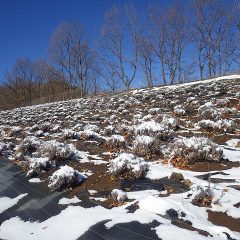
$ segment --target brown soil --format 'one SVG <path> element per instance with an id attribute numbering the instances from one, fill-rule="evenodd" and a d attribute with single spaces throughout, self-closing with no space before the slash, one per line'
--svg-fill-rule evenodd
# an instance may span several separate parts
<path id="1" fill-rule="evenodd" d="M 109 208 L 118 207 L 123 205 L 127 203 L 125 202 L 120 202 L 116 201 L 111 198 L 107 198 L 107 200 L 103 202 L 100 203 L 101 205 L 107 208 Z"/>
<path id="2" fill-rule="evenodd" d="M 81 163 L 83 164 L 76 163 L 72 163 L 68 165 L 72 166 L 75 169 L 80 171 L 84 171 L 91 170 L 93 174 L 92 175 L 88 177 L 88 179 L 78 186 L 74 188 L 71 192 L 71 195 L 73 195 L 84 190 L 95 190 L 99 192 L 104 192 L 111 191 L 116 188 L 120 188 L 120 183 L 119 179 L 113 177 L 109 174 L 107 172 L 107 166 L 104 164 L 97 165 L 90 163 Z"/>
<path id="3" fill-rule="evenodd" d="M 215 178 L 211 178 L 210 181 L 212 183 L 231 183 L 235 182 L 235 179 L 229 179 Z"/>
<path id="4" fill-rule="evenodd" d="M 239 139 L 240 135 L 239 137 L 239 134 L 235 133 L 233 136 L 233 134 L 229 135 L 230 134 L 218 135 L 214 136 L 213 141 L 218 144 L 222 145 L 226 143 L 226 141 L 230 140 L 231 139 Z"/>
<path id="5" fill-rule="evenodd" d="M 240 191 L 240 185 L 231 185 L 227 187 L 231 187 L 235 189 Z"/>
<path id="6" fill-rule="evenodd" d="M 201 235 L 205 236 L 206 237 L 210 235 L 208 232 L 194 227 L 190 224 L 185 221 L 184 221 L 180 219 L 176 219 L 178 220 L 174 220 L 173 219 L 172 224 L 181 228 L 186 229 L 192 231 L 196 231 Z"/>
<path id="7" fill-rule="evenodd" d="M 208 220 L 214 224 L 217 225 L 226 227 L 233 231 L 235 231 L 240 232 L 240 219 L 238 218 L 234 218 L 229 216 L 225 213 L 219 212 L 214 212 L 210 210 L 208 210 Z"/>
<path id="8" fill-rule="evenodd" d="M 225 163 L 213 162 L 198 162 L 193 164 L 190 168 L 191 171 L 201 172 L 216 171 L 220 171 L 230 169 L 234 167 L 240 167 L 240 163 L 238 162 L 233 162 L 229 161 Z"/>

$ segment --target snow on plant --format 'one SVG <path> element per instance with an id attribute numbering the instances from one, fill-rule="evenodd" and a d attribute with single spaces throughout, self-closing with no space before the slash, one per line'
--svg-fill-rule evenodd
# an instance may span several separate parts
<path id="1" fill-rule="evenodd" d="M 130 177 L 137 178 L 145 177 L 147 172 L 148 172 L 149 167 L 147 163 L 148 162 L 145 162 L 143 158 L 140 158 L 132 154 L 125 153 L 121 153 L 119 156 L 112 160 L 110 160 L 109 171 L 112 174 L 117 176 L 120 175 L 125 175 L 125 174 Z"/>
<path id="2" fill-rule="evenodd" d="M 99 132 L 100 128 L 96 125 L 92 124 L 88 124 L 86 125 L 85 125 L 83 129 L 84 131 L 88 131 Z"/>
<path id="3" fill-rule="evenodd" d="M 127 147 L 126 146 L 126 142 L 124 137 L 120 135 L 112 135 L 111 137 L 107 139 L 106 144 L 106 146 L 109 148 L 113 148 L 111 149 L 115 148 L 119 149 Z"/>
<path id="4" fill-rule="evenodd" d="M 226 98 L 222 99 L 220 99 L 216 100 L 216 105 L 219 106 L 223 106 L 221 107 L 226 106 L 230 103 L 230 100 Z"/>
<path id="5" fill-rule="evenodd" d="M 56 124 L 56 125 L 52 127 L 51 131 L 54 133 L 60 132 L 61 128 L 62 127 L 58 124 Z"/>
<path id="6" fill-rule="evenodd" d="M 22 128 L 17 126 L 12 126 L 14 127 L 6 127 L 2 129 L 1 135 L 4 137 L 14 137 L 22 133 L 23 131 L 23 129 Z"/>
<path id="7" fill-rule="evenodd" d="M 236 110 L 237 109 L 226 108 L 228 107 L 221 108 L 217 108 L 212 102 L 208 102 L 198 108 L 198 113 L 199 117 L 201 117 L 207 119 L 216 119 L 222 116 L 223 115 L 227 114 L 231 114 L 235 112 Z"/>
<path id="8" fill-rule="evenodd" d="M 40 137 L 44 136 L 44 132 L 42 130 L 38 130 L 35 135 L 36 137 Z"/>
<path id="9" fill-rule="evenodd" d="M 2 155 L 4 150 L 6 150 L 7 146 L 5 143 L 0 143 L 0 155 Z"/>
<path id="10" fill-rule="evenodd" d="M 63 143 L 58 142 L 54 140 L 50 141 L 45 142 L 39 146 L 38 151 L 41 157 L 42 156 L 48 157 L 51 162 L 53 160 L 60 161 L 72 158 L 75 154 L 75 148 L 71 145 L 70 145 Z"/>
<path id="11" fill-rule="evenodd" d="M 138 135 L 133 142 L 133 146 L 132 149 L 133 153 L 138 155 L 141 156 L 145 156 L 152 155 L 160 151 L 159 144 L 157 144 L 158 140 L 154 137 L 143 135 Z"/>
<path id="12" fill-rule="evenodd" d="M 18 135 L 21 133 L 22 133 L 23 129 L 21 127 L 17 126 L 16 127 L 12 127 L 9 133 L 9 135 L 10 137 Z"/>
<path id="13" fill-rule="evenodd" d="M 61 166 L 59 170 L 55 171 L 49 179 L 49 184 L 48 186 L 53 189 L 60 189 L 64 187 L 70 187 L 76 185 L 77 185 L 86 179 L 87 177 L 78 171 L 73 169 L 73 168 L 66 165 L 65 166 Z"/>
<path id="14" fill-rule="evenodd" d="M 219 112 L 215 106 L 212 102 L 208 102 L 198 108 L 198 112 L 199 116 L 205 118 L 209 119 L 213 119 L 217 117 L 219 114 Z"/>
<path id="15" fill-rule="evenodd" d="M 170 101 L 169 105 L 172 106 L 174 106 L 179 103 L 179 100 L 173 100 L 171 101 Z"/>
<path id="16" fill-rule="evenodd" d="M 27 172 L 27 176 L 30 177 L 38 176 L 39 175 L 45 172 L 50 170 L 54 165 L 49 159 L 48 157 L 45 157 L 41 158 L 30 158 L 29 161 L 29 171 Z"/>
<path id="17" fill-rule="evenodd" d="M 173 147 L 171 151 L 171 156 L 172 162 L 176 160 L 177 158 L 176 165 L 179 161 L 179 163 L 184 162 L 186 166 L 186 164 L 192 164 L 196 162 L 211 161 L 221 161 L 223 158 L 223 151 L 220 146 L 211 141 L 210 139 L 202 137 L 193 137 L 189 138 L 185 138 L 179 139 L 174 142 Z"/>
<path id="18" fill-rule="evenodd" d="M 49 132 L 52 126 L 53 125 L 49 122 L 44 122 L 39 125 L 39 130 L 42 130 L 44 132 Z"/>
<path id="19" fill-rule="evenodd" d="M 133 132 L 134 127 L 132 126 L 130 126 L 126 124 L 122 124 L 118 125 L 117 129 L 119 130 L 117 131 L 124 135 L 125 134 L 132 134 Z"/>
<path id="20" fill-rule="evenodd" d="M 142 118 L 143 121 L 148 121 L 152 120 L 153 116 L 150 114 L 147 115 Z"/>
<path id="21" fill-rule="evenodd" d="M 70 129 L 64 129 L 63 134 L 64 139 L 79 139 L 80 137 L 79 133 Z"/>
<path id="22" fill-rule="evenodd" d="M 80 137 L 85 140 L 97 140 L 97 139 L 101 138 L 101 135 L 96 132 L 92 130 L 87 130 L 89 129 L 82 131 L 80 133 Z"/>
<path id="23" fill-rule="evenodd" d="M 161 123 L 162 124 L 169 127 L 171 129 L 176 130 L 178 127 L 179 126 L 178 121 L 177 119 L 171 116 L 167 115 L 160 115 L 159 118 L 159 120 Z"/>
<path id="24" fill-rule="evenodd" d="M 135 126 L 134 130 L 136 135 L 147 135 L 156 137 L 162 140 L 167 140 L 173 137 L 173 132 L 169 127 L 164 124 L 161 124 L 156 122 L 152 120 L 153 121 L 149 121 L 143 122 L 139 125 Z"/>
<path id="25" fill-rule="evenodd" d="M 104 131 L 107 136 L 109 136 L 113 134 L 116 134 L 117 132 L 116 128 L 111 125 L 110 125 L 106 127 L 105 127 Z"/>
<path id="26" fill-rule="evenodd" d="M 127 195 L 124 191 L 117 189 L 113 189 L 111 192 L 111 196 L 113 200 L 121 203 L 127 200 L 128 198 L 127 199 Z"/>
<path id="27" fill-rule="evenodd" d="M 173 111 L 175 115 L 180 116 L 184 116 L 186 114 L 186 110 L 184 106 L 182 105 L 178 105 L 174 107 L 174 111 Z"/>
<path id="28" fill-rule="evenodd" d="M 240 92 L 237 92 L 235 96 L 236 98 L 240 99 Z"/>
<path id="29" fill-rule="evenodd" d="M 39 126 L 36 124 L 35 124 L 28 129 L 32 132 L 39 130 Z"/>
<path id="30" fill-rule="evenodd" d="M 148 114 L 154 115 L 160 112 L 160 108 L 150 108 L 148 112 L 150 113 Z"/>
<path id="31" fill-rule="evenodd" d="M 33 152 L 35 152 L 38 147 L 41 143 L 41 141 L 35 137 L 31 136 L 29 136 L 24 139 L 23 140 L 20 145 L 17 146 L 15 153 L 16 158 L 19 159 L 21 159 L 25 156 L 23 155 L 28 155 L 32 153 Z"/>
<path id="32" fill-rule="evenodd" d="M 192 202 L 196 205 L 208 207 L 211 206 L 211 205 L 214 195 L 209 183 L 208 187 L 205 188 L 199 185 L 196 189 L 197 191 L 193 198 Z"/>
<path id="33" fill-rule="evenodd" d="M 196 97 L 189 97 L 185 100 L 189 103 L 190 103 L 196 100 Z"/>
<path id="34" fill-rule="evenodd" d="M 197 126 L 208 131 L 216 131 L 230 133 L 234 132 L 236 128 L 236 124 L 232 120 L 228 120 L 224 119 L 223 121 L 222 119 L 217 121 L 207 120 L 202 120 L 197 123 Z"/>

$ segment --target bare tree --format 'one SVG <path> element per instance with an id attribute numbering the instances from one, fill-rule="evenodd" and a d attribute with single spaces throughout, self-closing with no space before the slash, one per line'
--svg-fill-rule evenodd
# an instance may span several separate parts
<path id="1" fill-rule="evenodd" d="M 62 74 L 61 74 L 55 69 L 50 65 L 43 60 L 38 60 L 35 62 L 33 62 L 28 59 L 18 59 L 15 64 L 11 70 L 5 73 L 5 79 L 4 86 L 7 88 L 8 94 L 11 98 L 11 105 L 15 107 L 18 106 L 23 106 L 40 102 L 47 97 L 52 96 L 52 82 L 56 83 L 54 87 L 57 90 L 53 92 L 55 95 L 67 90 L 68 92 L 69 88 L 66 88 L 65 80 Z"/>
<path id="2" fill-rule="evenodd" d="M 149 32 L 150 30 L 153 34 L 152 33 L 153 44 L 154 50 L 156 55 L 159 60 L 161 72 L 161 78 L 163 82 L 164 86 L 165 85 L 167 84 L 166 69 L 165 63 L 166 49 L 166 36 L 167 28 L 165 24 L 165 15 L 164 11 L 161 7 L 157 6 L 153 5 L 155 6 L 151 6 L 148 8 L 149 28 Z"/>
<path id="3" fill-rule="evenodd" d="M 154 48 L 152 40 L 152 38 L 148 36 L 143 36 L 145 35 L 141 36 L 140 35 L 138 42 L 139 48 L 139 52 L 140 64 L 143 70 L 147 82 L 147 86 L 151 88 L 152 86 L 153 88 L 153 78 L 154 80 L 153 73 L 153 66 L 155 58 L 154 57 Z"/>
<path id="4" fill-rule="evenodd" d="M 65 22 L 61 24 L 60 24 L 57 29 L 53 32 L 50 42 L 49 50 L 51 58 L 53 59 L 55 63 L 59 66 L 62 73 L 67 75 L 69 82 L 72 87 L 73 84 L 74 73 L 73 66 L 73 62 L 72 49 L 75 42 L 74 40 L 74 36 L 73 32 L 75 31 L 75 26 L 72 25 L 66 22 Z"/>
<path id="5" fill-rule="evenodd" d="M 193 0 L 193 7 L 195 18 L 192 24 L 193 32 L 193 39 L 197 47 L 198 51 L 198 55 L 200 75 L 201 79 L 203 79 L 203 73 L 205 68 L 208 77 L 214 77 L 218 75 L 226 74 L 230 67 L 232 63 L 235 50 L 235 44 L 232 20 L 231 12 L 231 8 L 224 1 L 204 0 Z"/>
<path id="6" fill-rule="evenodd" d="M 5 83 L 12 92 L 14 96 L 13 99 L 17 105 L 17 101 L 20 104 L 25 105 L 33 100 L 33 96 L 34 96 L 33 92 L 34 80 L 34 74 L 33 65 L 32 65 L 30 60 L 28 59 L 20 59 L 18 60 L 17 60 L 12 70 L 13 71 L 7 71 L 5 75 Z"/>
<path id="7" fill-rule="evenodd" d="M 150 6 L 148 12 L 149 17 L 150 21 L 149 29 L 153 32 L 152 37 L 154 44 L 155 53 L 158 58 L 160 63 L 161 75 L 162 80 L 165 86 L 168 78 L 172 85 L 177 79 L 180 83 L 181 81 L 183 68 L 182 64 L 183 62 L 184 52 L 188 38 L 187 39 L 188 25 L 188 21 L 184 9 L 178 3 L 174 2 L 173 4 L 168 7 L 160 6 Z"/>
<path id="8" fill-rule="evenodd" d="M 235 42 L 235 48 L 234 56 L 234 60 L 240 67 L 240 17 L 239 13 L 240 9 L 240 1 L 238 0 L 236 0 L 234 5 L 233 6 L 233 21 L 235 28 L 235 37 L 236 35 Z"/>
<path id="9" fill-rule="evenodd" d="M 118 77 L 125 87 L 128 90 L 135 77 L 137 69 L 137 65 L 138 57 L 136 40 L 137 42 L 136 23 L 136 14 L 135 10 L 132 5 L 126 7 L 125 11 L 119 7 L 115 6 L 106 12 L 104 25 L 102 29 L 102 47 L 104 51 L 104 61 L 111 69 L 115 69 L 112 72 L 116 73 Z M 126 18 L 123 17 L 126 16 Z"/>
<path id="10" fill-rule="evenodd" d="M 183 67 L 182 65 L 183 61 L 183 55 L 187 40 L 187 19 L 184 10 L 181 6 L 176 3 L 169 7 L 170 8 L 166 12 L 165 24 L 166 24 L 168 29 L 166 34 L 167 38 L 166 43 L 166 50 L 167 54 L 165 56 L 165 60 L 168 67 L 170 82 L 172 84 L 176 81 L 181 82 L 182 73 Z"/>
<path id="11" fill-rule="evenodd" d="M 86 36 L 85 36 L 83 27 L 79 23 L 73 22 L 69 23 L 65 22 L 58 27 L 53 34 L 50 42 L 49 51 L 52 58 L 55 62 L 61 69 L 62 73 L 66 75 L 69 82 L 69 85 L 73 88 L 80 87 L 80 96 L 82 97 L 87 95 L 88 91 L 88 87 L 89 83 L 87 81 L 91 78 L 89 77 L 92 64 L 92 50 L 89 45 L 89 42 Z"/>

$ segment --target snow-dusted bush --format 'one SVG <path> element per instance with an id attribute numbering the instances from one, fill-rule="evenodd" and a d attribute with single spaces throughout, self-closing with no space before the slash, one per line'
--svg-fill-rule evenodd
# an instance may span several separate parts
<path id="1" fill-rule="evenodd" d="M 117 148 L 117 149 L 121 149 L 126 147 L 126 142 L 124 137 L 120 135 L 112 135 L 111 137 L 107 139 L 106 144 L 107 147 L 112 149 Z"/>
<path id="2" fill-rule="evenodd" d="M 39 126 L 36 124 L 33 125 L 33 126 L 28 129 L 32 132 L 39 130 Z"/>
<path id="3" fill-rule="evenodd" d="M 7 126 L 1 126 L 0 132 L 1 132 L 0 136 L 7 137 L 15 137 L 22 133 L 23 131 L 24 130 L 20 127 L 16 126 L 11 127 Z"/>
<path id="4" fill-rule="evenodd" d="M 111 173 L 114 175 L 125 175 L 125 174 L 130 177 L 138 178 L 145 177 L 146 173 L 147 173 L 149 168 L 147 162 L 145 162 L 143 158 L 140 158 L 132 154 L 124 153 L 123 153 L 119 155 L 119 156 L 112 160 L 110 160 L 109 171 Z"/>
<path id="5" fill-rule="evenodd" d="M 223 106 L 221 107 L 226 106 L 230 103 L 230 100 L 226 98 L 222 99 L 220 99 L 216 100 L 216 105 L 219 106 Z"/>
<path id="6" fill-rule="evenodd" d="M 79 133 L 70 129 L 65 129 L 63 133 L 64 140 L 65 139 L 79 139 L 80 137 Z"/>
<path id="7" fill-rule="evenodd" d="M 44 122 L 39 125 L 39 130 L 42 130 L 44 132 L 49 132 L 52 126 L 53 125 L 49 122 Z"/>
<path id="8" fill-rule="evenodd" d="M 158 121 L 162 123 L 160 124 L 162 124 L 169 127 L 171 129 L 176 130 L 179 126 L 178 120 L 175 118 L 171 116 L 167 115 L 161 115 L 158 117 Z"/>
<path id="9" fill-rule="evenodd" d="M 2 155 L 4 150 L 8 147 L 7 146 L 5 143 L 0 143 L 0 155 Z"/>
<path id="10" fill-rule="evenodd" d="M 30 177 L 38 176 L 39 175 L 46 171 L 50 170 L 54 165 L 49 159 L 48 157 L 43 157 L 45 158 L 30 158 L 29 161 L 29 171 L 27 172 L 27 176 Z"/>
<path id="11" fill-rule="evenodd" d="M 176 160 L 177 158 L 179 162 L 183 162 L 182 161 L 186 164 L 192 164 L 196 162 L 209 161 L 219 161 L 223 159 L 223 152 L 220 146 L 211 141 L 210 139 L 202 137 L 192 137 L 190 138 L 185 138 L 176 140 L 171 151 L 171 159 Z"/>
<path id="12" fill-rule="evenodd" d="M 219 112 L 215 106 L 212 102 L 208 102 L 198 108 L 198 115 L 203 118 L 209 119 L 213 119 L 217 117 L 219 114 Z"/>
<path id="13" fill-rule="evenodd" d="M 209 185 L 207 188 L 204 189 L 202 186 L 197 186 L 197 191 L 195 195 L 194 196 L 193 201 L 192 199 L 193 204 L 203 206 L 210 206 L 212 202 L 214 195 L 212 190 Z"/>
<path id="14" fill-rule="evenodd" d="M 28 155 L 33 152 L 35 152 L 37 148 L 41 143 L 36 137 L 28 136 L 30 137 L 27 137 L 22 141 L 20 145 L 17 146 L 15 153 L 15 157 L 18 159 L 21 159 L 25 156 L 23 155 Z"/>
<path id="15" fill-rule="evenodd" d="M 171 101 L 170 101 L 169 105 L 172 106 L 174 106 L 179 103 L 179 100 L 173 100 Z"/>
<path id="16" fill-rule="evenodd" d="M 38 130 L 35 135 L 36 137 L 40 137 L 44 136 L 44 132 L 42 130 Z"/>
<path id="17" fill-rule="evenodd" d="M 117 131 L 123 135 L 127 133 L 128 134 L 133 134 L 133 126 L 130 126 L 126 124 L 122 124 L 118 125 L 117 129 L 119 130 Z"/>
<path id="18" fill-rule="evenodd" d="M 102 137 L 101 136 L 101 135 L 96 132 L 92 130 L 85 130 L 81 132 L 80 131 L 80 135 L 81 139 L 88 140 L 96 140 Z"/>
<path id="19" fill-rule="evenodd" d="M 159 139 L 163 140 L 167 140 L 171 138 L 173 138 L 174 134 L 172 130 L 166 125 L 158 123 L 154 121 L 145 121 L 147 122 L 143 122 L 139 125 L 135 126 L 134 130 L 136 135 L 147 135 L 156 137 Z"/>
<path id="20" fill-rule="evenodd" d="M 44 142 L 38 147 L 38 152 L 40 155 L 41 156 L 48 157 L 50 161 L 54 160 L 59 161 L 68 159 L 72 158 L 75 154 L 75 148 L 71 145 L 66 144 L 58 142 L 54 140 L 50 141 Z"/>
<path id="21" fill-rule="evenodd" d="M 109 136 L 113 134 L 116 134 L 117 133 L 116 128 L 111 125 L 110 125 L 106 127 L 105 127 L 104 131 L 107 136 Z"/>
<path id="22" fill-rule="evenodd" d="M 236 110 L 237 109 L 226 108 L 228 107 L 221 108 L 217 108 L 212 102 L 208 102 L 198 108 L 198 113 L 199 117 L 206 119 L 217 119 L 221 117 L 223 115 L 227 114 L 231 114 L 235 112 Z"/>
<path id="23" fill-rule="evenodd" d="M 70 187 L 76 185 L 77 185 L 87 178 L 86 176 L 82 174 L 78 171 L 73 169 L 73 168 L 66 165 L 64 166 L 63 166 L 58 170 L 53 173 L 49 180 L 49 184 L 48 186 L 53 189 L 60 189 L 64 187 Z"/>
<path id="24" fill-rule="evenodd" d="M 52 127 L 51 132 L 55 133 L 60 132 L 61 128 L 62 127 L 58 124 L 57 124 Z"/>
<path id="25" fill-rule="evenodd" d="M 230 133 L 234 132 L 236 128 L 236 124 L 231 120 L 227 120 L 226 119 L 222 120 L 215 121 L 209 120 L 203 120 L 199 121 L 197 125 L 201 128 L 206 130 L 209 131 L 227 132 Z"/>
<path id="26" fill-rule="evenodd" d="M 113 189 L 111 192 L 111 196 L 113 200 L 121 203 L 127 200 L 127 195 L 124 191 L 117 189 Z"/>
<path id="27" fill-rule="evenodd" d="M 154 137 L 143 135 L 138 135 L 133 142 L 132 152 L 137 155 L 142 156 L 149 156 L 158 153 L 160 150 L 159 145 L 159 140 Z"/>
<path id="28" fill-rule="evenodd" d="M 96 125 L 92 124 L 88 124 L 86 125 L 85 125 L 83 129 L 84 131 L 88 131 L 99 132 L 100 128 Z"/>
<path id="29" fill-rule="evenodd" d="M 178 105 L 174 107 L 174 111 L 173 111 L 175 115 L 180 116 L 184 116 L 186 114 L 186 110 L 184 106 L 182 105 Z"/>
<path id="30" fill-rule="evenodd" d="M 160 108 L 150 108 L 148 112 L 150 113 L 148 114 L 154 115 L 160 112 Z"/>

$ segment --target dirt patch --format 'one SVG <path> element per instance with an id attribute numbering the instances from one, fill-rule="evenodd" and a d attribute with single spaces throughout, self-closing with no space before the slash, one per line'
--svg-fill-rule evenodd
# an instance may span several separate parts
<path id="1" fill-rule="evenodd" d="M 228 140 L 235 139 L 239 139 L 240 137 L 238 134 L 222 134 L 220 135 L 215 135 L 212 140 L 216 143 L 222 145 L 224 145 Z"/>
<path id="2" fill-rule="evenodd" d="M 231 187 L 235 189 L 240 191 L 240 185 L 231 185 L 227 187 Z"/>
<path id="3" fill-rule="evenodd" d="M 79 192 L 86 190 L 95 190 L 99 192 L 107 192 L 120 187 L 120 180 L 111 176 L 107 171 L 107 166 L 104 164 L 97 165 L 90 163 L 84 163 L 82 164 L 73 164 L 69 165 L 71 166 L 75 169 L 81 171 L 86 171 L 90 170 L 93 174 L 89 176 L 87 180 L 77 187 L 74 188 L 71 192 L 72 195 L 76 194 Z"/>
<path id="4" fill-rule="evenodd" d="M 214 162 L 197 162 L 190 166 L 190 170 L 193 171 L 200 172 L 217 171 L 221 171 L 229 169 L 236 167 L 240 167 L 240 163 L 238 162 L 234 162 L 228 161 L 224 163 Z"/>
<path id="5" fill-rule="evenodd" d="M 186 229 L 192 231 L 196 231 L 201 235 L 205 236 L 206 237 L 210 235 L 208 232 L 194 227 L 190 224 L 188 222 L 178 219 L 176 220 L 172 220 L 172 224 L 181 228 Z"/>
<path id="6" fill-rule="evenodd" d="M 208 210 L 208 220 L 214 224 L 219 226 L 223 226 L 229 228 L 230 230 L 240 232 L 240 221 L 239 217 L 238 219 L 228 216 L 226 213 L 218 212 L 214 212 L 210 210 Z"/>

